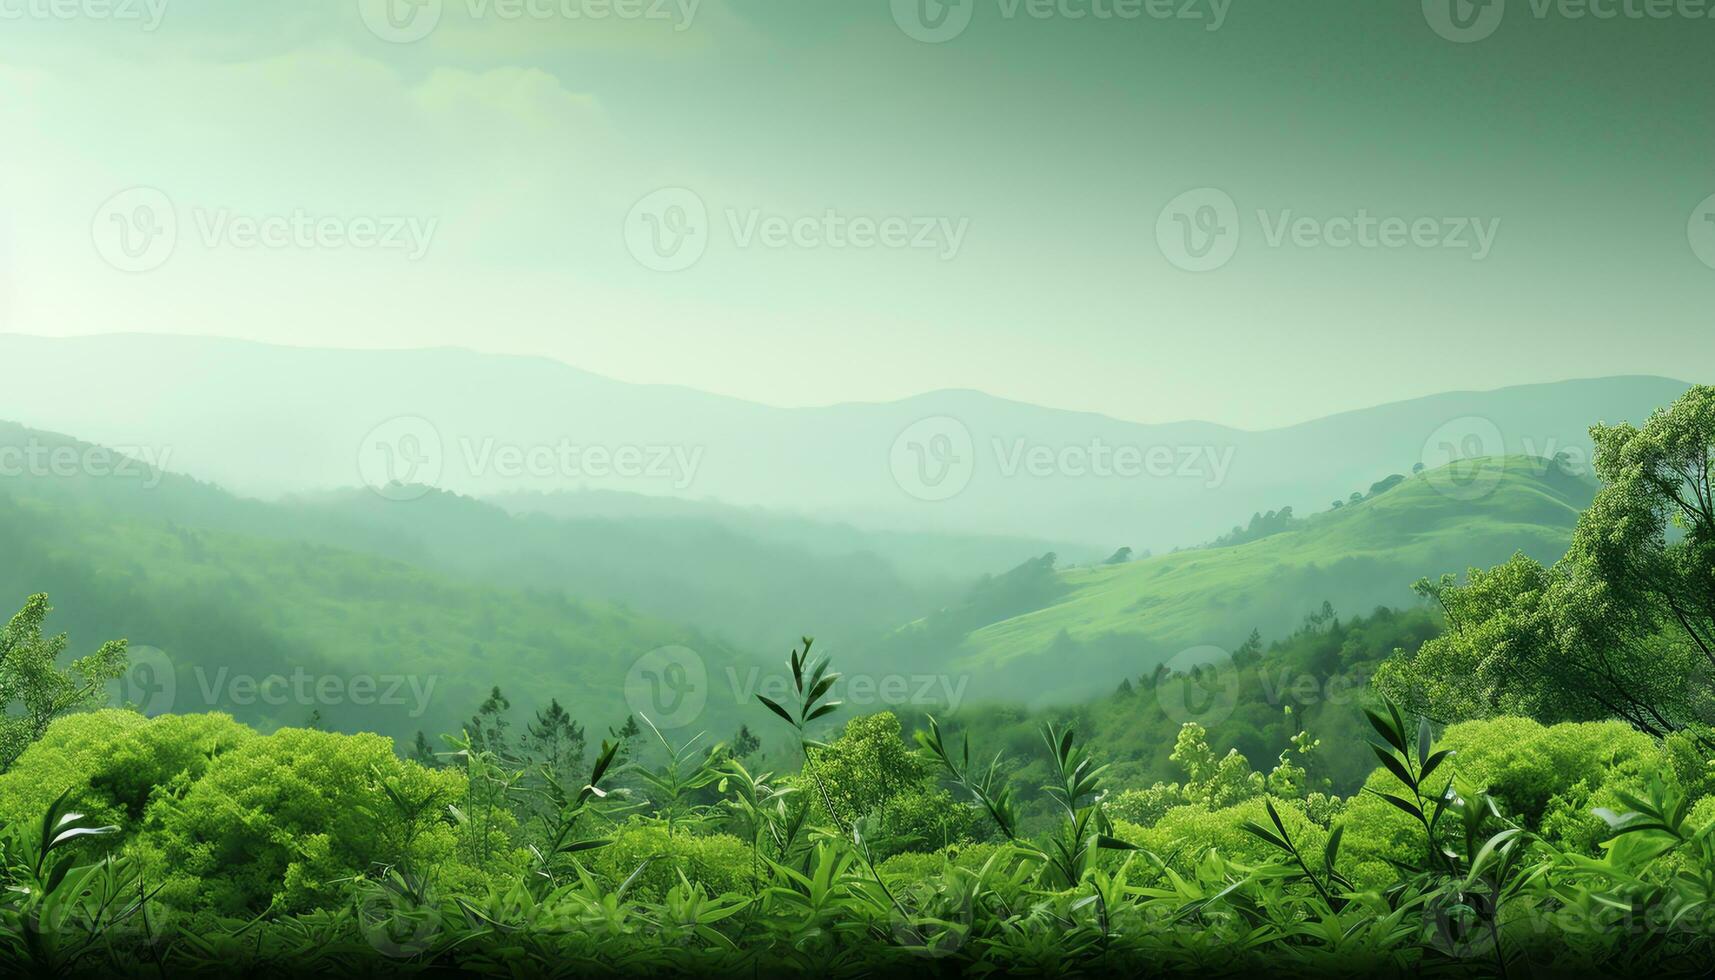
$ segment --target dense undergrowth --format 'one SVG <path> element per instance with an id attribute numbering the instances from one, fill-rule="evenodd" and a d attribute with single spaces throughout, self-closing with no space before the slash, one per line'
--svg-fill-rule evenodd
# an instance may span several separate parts
<path id="1" fill-rule="evenodd" d="M 811 734 L 839 705 L 826 699 L 831 672 L 802 650 L 791 661 L 796 700 L 760 704 L 800 740 L 804 761 L 793 773 L 754 772 L 729 746 L 682 745 L 663 733 L 603 746 L 590 760 L 517 758 L 501 738 L 485 749 L 457 739 L 436 767 L 399 759 L 387 739 L 296 729 L 259 734 L 221 715 L 143 717 L 112 709 L 61 718 L 0 779 L 7 889 L 0 901 L 0 956 L 8 973 L 273 974 L 473 971 L 498 975 L 601 974 L 1162 973 L 1302 975 L 1453 972 L 1521 976 L 1561 972 L 1698 974 L 1715 954 L 1715 801 L 1709 769 L 1689 736 L 1659 741 L 1615 722 L 1545 725 L 1514 718 L 1464 723 L 1437 734 L 1385 702 L 1368 714 L 1378 766 L 1358 794 L 1342 799 L 1311 788 L 1303 763 L 1318 747 L 1304 734 L 1269 772 L 1254 772 L 1237 753 L 1216 755 L 1199 725 L 1184 726 L 1173 754 L 1185 778 L 1144 789 L 1113 786 L 1073 731 L 1044 728 L 1039 752 L 1055 819 L 1028 832 L 1002 766 L 931 720 L 908 749 L 891 714 L 855 718 L 827 743 Z"/>

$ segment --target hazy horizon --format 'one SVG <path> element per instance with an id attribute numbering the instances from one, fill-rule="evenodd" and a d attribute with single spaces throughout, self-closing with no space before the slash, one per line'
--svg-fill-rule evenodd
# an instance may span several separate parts
<path id="1" fill-rule="evenodd" d="M 1419 8 L 1342 3 L 1309 17 L 1285 5 L 1101 6 L 962 0 L 943 42 L 907 4 L 642 3 L 597 20 L 606 0 L 328 1 L 238 15 L 212 0 L 135 0 L 100 18 L 97 4 L 19 4 L 0 42 L 0 115 L 12 163 L 0 177 L 0 329 L 55 336 L 126 331 L 202 334 L 333 347 L 455 346 L 549 357 L 622 381 L 674 384 L 774 405 L 883 401 L 948 387 L 1137 420 L 1203 419 L 1256 430 L 1441 391 L 1608 375 L 1698 376 L 1714 365 L 1715 230 L 1714 137 L 1668 93 L 1699 91 L 1707 61 L 1696 28 L 1669 17 L 1578 18 L 1554 4 L 1517 6 L 1486 37 L 1458 37 Z"/>
<path id="2" fill-rule="evenodd" d="M 1289 419 L 1266 426 L 1243 426 L 1217 418 L 1193 417 L 1137 418 L 1062 405 L 1033 402 L 977 387 L 937 387 L 907 393 L 893 398 L 858 398 L 816 402 L 790 402 L 711 391 L 680 382 L 620 378 L 604 374 L 553 355 L 498 350 L 462 345 L 349 347 L 256 340 L 212 334 L 166 334 L 116 331 L 56 336 L 0 330 L 0 335 L 52 340 L 71 340 L 128 337 L 233 342 L 306 351 L 387 353 L 404 353 L 444 350 L 488 357 L 546 360 L 565 368 L 604 379 L 637 386 L 678 388 L 723 397 L 768 408 L 809 409 L 891 404 L 946 393 L 967 392 L 1053 411 L 1084 413 L 1136 425 L 1210 424 L 1249 433 L 1264 433 L 1340 416 L 1410 402 L 1439 395 L 1482 394 L 1518 388 L 1548 386 L 1570 382 L 1637 379 L 1660 380 L 1689 385 L 1685 379 L 1668 374 L 1597 374 L 1521 380 L 1484 388 L 1460 387 L 1433 390 L 1370 404 L 1355 404 L 1310 417 Z"/>

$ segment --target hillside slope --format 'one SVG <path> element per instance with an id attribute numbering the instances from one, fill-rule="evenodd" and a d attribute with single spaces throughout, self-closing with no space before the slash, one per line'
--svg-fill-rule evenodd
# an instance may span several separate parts
<path id="1" fill-rule="evenodd" d="M 1041 702 L 1110 689 L 1120 678 L 1144 673 L 1183 650 L 1207 644 L 1232 650 L 1256 628 L 1268 639 L 1283 636 L 1326 601 L 1345 613 L 1413 604 L 1410 586 L 1418 578 L 1498 563 L 1518 551 L 1549 561 L 1563 553 L 1578 515 L 1594 495 L 1594 484 L 1541 459 L 1483 458 L 1454 485 L 1444 470 L 1421 474 L 1364 501 L 1310 517 L 1286 531 L 1243 544 L 1186 551 L 1118 565 L 1062 570 L 1057 577 L 1059 595 L 1039 608 L 971 629 L 943 661 L 950 672 L 973 677 L 973 697 L 1015 697 Z M 926 623 L 901 631 L 907 642 L 913 630 L 928 630 Z"/>
<path id="2" fill-rule="evenodd" d="M 729 669 L 744 677 L 757 665 L 774 666 L 781 651 L 754 657 L 706 634 L 547 583 L 532 588 L 449 573 L 406 547 L 391 556 L 381 544 L 409 542 L 408 537 L 287 506 L 237 499 L 208 484 L 115 462 L 86 443 L 13 427 L 0 427 L 0 447 L 38 446 L 45 461 L 60 449 L 76 453 L 77 466 L 50 472 L 0 475 L 0 619 L 11 614 L 29 593 L 48 592 L 57 610 L 51 626 L 67 632 L 80 654 L 109 638 L 127 638 L 137 652 L 135 672 L 113 692 L 152 713 L 221 710 L 261 727 L 310 724 L 410 738 L 418 731 L 455 732 L 497 684 L 524 717 L 555 697 L 595 734 L 639 711 L 654 713 L 634 666 L 660 648 L 682 647 L 707 678 L 698 682 L 699 717 L 682 719 L 712 727 L 722 736 L 750 698 L 727 683 Z M 498 509 L 475 505 L 505 522 Z"/>
<path id="3" fill-rule="evenodd" d="M 947 600 L 978 575 L 1010 566 L 1050 545 L 1026 539 L 869 532 L 753 509 L 743 511 L 697 502 L 602 491 L 544 495 L 517 495 L 490 502 L 434 490 L 408 501 L 387 500 L 366 489 L 295 495 L 269 502 L 243 498 L 178 474 L 161 474 L 158 481 L 135 479 L 4 479 L 15 491 L 87 502 L 120 515 L 176 522 L 188 527 L 361 552 L 480 583 L 514 588 L 560 590 L 577 597 L 610 601 L 654 618 L 684 624 L 733 645 L 781 652 L 807 630 L 833 644 L 866 643 Z M 79 453 L 93 448 L 77 440 L 0 421 L 0 453 L 62 446 Z"/>

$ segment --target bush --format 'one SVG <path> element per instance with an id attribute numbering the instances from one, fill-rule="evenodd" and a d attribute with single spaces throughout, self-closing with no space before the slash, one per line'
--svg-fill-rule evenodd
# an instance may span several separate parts
<path id="1" fill-rule="evenodd" d="M 300 729 L 283 729 L 270 735 L 246 738 L 210 762 L 205 773 L 179 798 L 163 797 L 150 806 L 142 845 L 169 878 L 163 896 L 172 905 L 233 915 L 254 914 L 274 904 L 287 910 L 307 909 L 342 892 L 341 880 L 370 872 L 383 865 L 412 865 L 426 872 L 456 860 L 456 834 L 444 819 L 436 819 L 407 843 L 394 819 L 382 781 L 391 779 L 409 795 L 435 795 L 445 802 L 431 810 L 439 814 L 462 793 L 464 777 L 454 770 L 429 770 L 397 758 L 390 739 L 373 734 L 347 735 Z"/>
<path id="2" fill-rule="evenodd" d="M 609 845 L 590 852 L 589 867 L 609 888 L 617 888 L 642 866 L 629 893 L 641 898 L 658 899 L 678 881 L 680 872 L 694 884 L 701 884 L 710 895 L 750 891 L 753 855 L 748 844 L 728 834 L 695 835 L 679 830 L 670 836 L 663 824 L 639 821 L 618 828 Z"/>
<path id="3" fill-rule="evenodd" d="M 1123 790 L 1105 803 L 1105 811 L 1114 819 L 1145 827 L 1154 826 L 1169 810 L 1184 803 L 1183 789 L 1177 784 L 1157 782 L 1148 789 L 1135 788 Z"/>
<path id="4" fill-rule="evenodd" d="M 255 734 L 225 714 L 169 715 L 148 719 L 132 711 L 110 709 L 68 716 L 56 721 L 0 780 L 0 823 L 33 822 L 68 786 L 74 789 L 73 801 L 80 810 L 103 822 L 118 825 L 127 834 L 110 842 L 117 846 L 141 828 L 146 809 L 159 789 L 182 792 L 203 775 L 212 760 Z"/>
<path id="5" fill-rule="evenodd" d="M 1278 857 L 1279 851 L 1244 829 L 1245 822 L 1253 822 L 1266 827 L 1272 826 L 1263 798 L 1256 797 L 1225 808 L 1212 810 L 1200 803 L 1172 808 L 1152 827 L 1143 827 L 1116 820 L 1116 836 L 1165 858 L 1178 854 L 1182 862 L 1189 862 L 1213 847 L 1226 857 L 1244 863 L 1260 863 Z M 1276 799 L 1275 806 L 1293 841 L 1314 867 L 1318 865 L 1329 832 L 1312 821 L 1299 801 Z"/>
<path id="6" fill-rule="evenodd" d="M 93 796 L 88 789 L 90 779 L 112 752 L 115 745 L 149 722 L 140 713 L 111 709 L 68 716 L 54 721 L 39 740 L 29 746 L 0 778 L 0 825 L 31 824 L 38 822 L 51 803 L 68 788 L 74 788 L 74 799 L 79 807 L 104 822 L 116 822 L 120 816 L 120 809 Z"/>
<path id="7" fill-rule="evenodd" d="M 1446 730 L 1439 745 L 1456 751 L 1448 766 L 1432 778 L 1425 794 L 1442 792 L 1455 771 L 1463 781 L 1488 789 L 1508 817 L 1536 829 L 1552 844 L 1591 854 L 1608 831 L 1606 825 L 1590 811 L 1597 806 L 1625 810 L 1615 794 L 1616 789 L 1641 790 L 1650 771 L 1672 776 L 1666 751 L 1649 737 L 1619 722 L 1565 723 L 1547 726 L 1528 719 L 1509 717 L 1455 724 Z M 1352 798 L 1345 809 L 1345 853 L 1350 855 L 1358 883 L 1379 884 L 1396 876 L 1385 860 L 1418 861 L 1425 855 L 1422 830 L 1414 820 L 1367 791 Z M 1397 780 L 1380 768 L 1366 781 L 1366 789 L 1398 793 Z"/>

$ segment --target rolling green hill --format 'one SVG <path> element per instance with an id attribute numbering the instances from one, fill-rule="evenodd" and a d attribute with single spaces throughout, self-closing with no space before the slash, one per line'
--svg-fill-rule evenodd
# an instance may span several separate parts
<path id="1" fill-rule="evenodd" d="M 1188 648 L 1210 645 L 1232 650 L 1256 628 L 1266 637 L 1282 637 L 1326 601 L 1346 613 L 1413 604 L 1411 585 L 1418 578 L 1498 563 L 1519 551 L 1550 561 L 1564 552 L 1579 511 L 1590 502 L 1595 485 L 1544 460 L 1525 457 L 1494 457 L 1414 476 L 1365 500 L 1294 522 L 1289 530 L 1238 545 L 1191 550 L 1117 565 L 1066 569 L 1037 587 L 1049 600 L 968 629 L 943 660 L 948 671 L 973 677 L 971 697 L 1015 697 L 1040 702 L 1110 689 L 1123 676 L 1136 676 Z M 936 633 L 935 616 L 901 630 L 896 645 L 923 648 L 913 639 Z"/>
<path id="2" fill-rule="evenodd" d="M 175 522 L 186 527 L 362 552 L 473 582 L 510 588 L 558 590 L 580 598 L 607 601 L 656 619 L 687 625 L 733 646 L 781 653 L 807 630 L 831 645 L 864 645 L 957 596 L 978 574 L 1003 569 L 1051 547 L 1076 555 L 1077 550 L 1033 539 L 869 531 L 765 510 L 601 491 L 560 494 L 519 494 L 488 502 L 428 488 L 417 500 L 393 501 L 364 488 L 296 495 L 273 501 L 247 499 L 181 475 L 72 479 L 0 474 L 0 486 L 52 500 L 79 500 L 114 514 Z M 71 438 L 0 422 L 0 455 L 29 446 L 62 447 L 80 454 L 96 448 Z"/>
<path id="3" fill-rule="evenodd" d="M 741 655 L 696 633 L 601 602 L 582 601 L 551 590 L 524 591 L 476 585 L 378 557 L 316 544 L 272 540 L 114 514 L 93 506 L 0 493 L 0 595 L 15 604 L 32 591 L 47 591 L 56 605 L 55 627 L 69 632 L 80 653 L 106 638 L 123 637 L 145 650 L 133 658 L 141 673 L 118 693 L 151 713 L 220 710 L 262 727 L 315 723 L 334 729 L 376 731 L 408 740 L 416 731 L 452 732 L 498 684 L 524 716 L 555 697 L 594 733 L 621 722 L 634 707 L 625 696 L 628 671 L 639 656 L 677 644 L 698 651 L 715 679 L 717 667 L 743 662 Z M 717 726 L 736 714 L 715 686 L 709 696 L 706 723 Z"/>
<path id="4" fill-rule="evenodd" d="M 723 737 L 749 697 L 732 692 L 725 673 L 779 660 L 778 650 L 755 658 L 710 635 L 610 602 L 576 595 L 549 574 L 534 588 L 500 575 L 460 574 L 427 557 L 387 523 L 300 504 L 271 504 L 234 497 L 207 483 L 155 471 L 67 437 L 0 424 L 0 619 L 10 615 L 29 593 L 47 592 L 57 609 L 50 626 L 69 633 L 75 652 L 86 652 L 108 638 L 126 638 L 133 644 L 134 673 L 113 692 L 151 713 L 222 710 L 263 728 L 314 723 L 333 729 L 374 731 L 409 740 L 416 732 L 455 732 L 497 684 L 522 718 L 556 698 L 597 735 L 650 704 L 628 696 L 628 677 L 639 658 L 664 647 L 685 647 L 706 670 L 699 723 Z M 510 519 L 496 508 L 467 502 L 501 524 Z"/>

